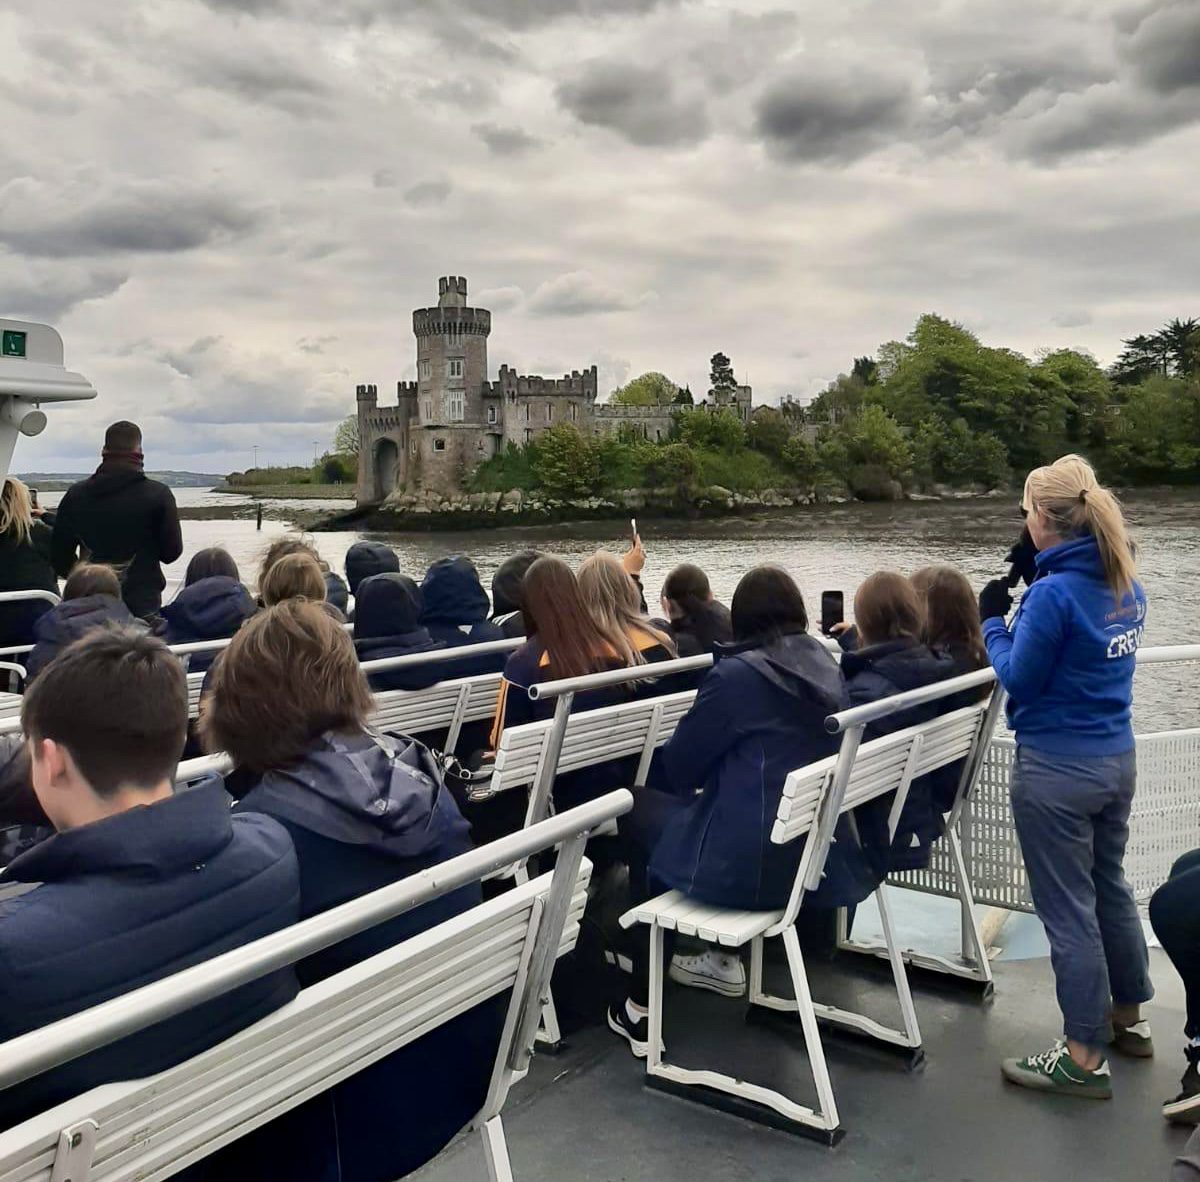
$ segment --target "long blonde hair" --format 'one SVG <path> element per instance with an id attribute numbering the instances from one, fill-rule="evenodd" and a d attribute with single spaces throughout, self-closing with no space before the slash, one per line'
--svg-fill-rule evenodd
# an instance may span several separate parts
<path id="1" fill-rule="evenodd" d="M 1060 458 L 1050 465 L 1033 470 L 1027 477 L 1022 504 L 1027 512 L 1042 511 L 1053 529 L 1064 540 L 1090 535 L 1096 538 L 1108 583 L 1119 601 L 1132 592 L 1136 569 L 1134 550 L 1118 498 L 1100 484 L 1091 465 L 1082 455 L 1070 454 Z"/>
<path id="2" fill-rule="evenodd" d="M 0 536 L 12 534 L 19 543 L 29 543 L 31 539 L 33 522 L 31 498 L 27 486 L 17 478 L 9 476 L 4 479 L 2 492 L 0 492 Z"/>
<path id="3" fill-rule="evenodd" d="M 638 591 L 632 578 L 613 554 L 600 550 L 585 560 L 579 567 L 578 582 L 584 604 L 589 614 L 602 631 L 611 636 L 619 657 L 627 667 L 647 663 L 643 653 L 633 639 L 638 632 L 651 637 L 674 657 L 676 648 L 669 636 L 651 625 L 641 613 Z"/>

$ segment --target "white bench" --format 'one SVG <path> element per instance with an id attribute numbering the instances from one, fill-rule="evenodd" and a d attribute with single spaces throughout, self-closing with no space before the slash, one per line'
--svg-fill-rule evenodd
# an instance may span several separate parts
<path id="1" fill-rule="evenodd" d="M 891 1028 L 865 1015 L 813 1001 L 795 925 L 805 895 L 819 886 L 839 817 L 863 804 L 895 792 L 888 825 L 893 836 L 913 779 L 965 758 L 960 796 L 976 766 L 991 711 L 987 702 L 965 707 L 928 722 L 862 744 L 864 726 L 884 703 L 877 703 L 832 717 L 847 728 L 839 753 L 791 773 L 785 783 L 771 839 L 776 845 L 805 840 L 791 895 L 784 909 L 758 912 L 710 906 L 674 890 L 631 908 L 620 920 L 625 928 L 641 923 L 649 925 L 650 957 L 649 1045 L 646 1084 L 722 1106 L 747 1107 L 783 1127 L 836 1144 L 842 1133 L 817 1019 L 907 1050 L 915 1061 L 921 1054 L 921 1038 L 904 962 L 891 921 L 885 884 L 875 891 L 902 1018 L 902 1028 Z M 799 1014 L 817 1094 L 817 1107 L 810 1107 L 768 1087 L 742 1081 L 717 1071 L 685 1069 L 663 1058 L 663 932 L 674 931 L 735 950 L 750 944 L 749 1004 Z M 782 938 L 795 997 L 780 998 L 763 992 L 763 940 Z M 962 691 L 965 685 L 983 685 L 981 673 L 888 699 L 896 710 Z M 972 913 L 969 925 L 974 934 L 976 957 L 987 963 Z"/>
<path id="2" fill-rule="evenodd" d="M 454 753 L 464 724 L 491 719 L 494 715 L 502 676 L 497 672 L 477 675 L 463 679 L 440 682 L 420 690 L 397 690 L 379 691 L 374 694 L 375 710 L 370 719 L 372 725 L 379 729 L 413 735 L 444 729 L 449 729 L 443 748 L 446 753 Z"/>
<path id="3" fill-rule="evenodd" d="M 198 1004 L 470 882 L 478 881 L 498 865 L 562 843 L 555 870 L 304 990 L 289 1005 L 202 1054 L 148 1079 L 103 1085 L 0 1134 L 0 1178 L 7 1182 L 120 1182 L 166 1178 L 476 1006 L 511 989 L 511 998 L 485 1104 L 472 1123 L 482 1136 L 489 1179 L 512 1182 L 501 1114 L 508 1092 L 527 1069 L 538 1018 L 555 959 L 575 944 L 590 871 L 582 851 L 591 828 L 629 809 L 631 794 L 617 792 L 112 1001 L 0 1045 L 0 1087 L 11 1085 Z"/>

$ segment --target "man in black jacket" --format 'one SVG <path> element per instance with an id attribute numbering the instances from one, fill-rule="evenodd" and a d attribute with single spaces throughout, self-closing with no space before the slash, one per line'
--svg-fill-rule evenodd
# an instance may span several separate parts
<path id="1" fill-rule="evenodd" d="M 113 566 L 121 577 L 123 600 L 135 616 L 148 617 L 158 612 L 165 583 L 160 564 L 174 562 L 183 552 L 182 538 L 175 501 L 169 488 L 144 476 L 141 428 L 123 420 L 111 425 L 106 431 L 101 464 L 92 476 L 72 486 L 62 498 L 55 523 L 52 547 L 54 564 L 59 575 L 65 578 L 79 559 Z"/>

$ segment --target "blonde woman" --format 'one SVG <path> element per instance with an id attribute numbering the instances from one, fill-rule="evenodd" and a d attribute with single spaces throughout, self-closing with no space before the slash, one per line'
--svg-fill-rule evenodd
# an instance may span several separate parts
<path id="1" fill-rule="evenodd" d="M 1152 997 L 1147 950 L 1136 906 L 1122 868 L 1137 772 L 1131 709 L 1135 656 L 1145 626 L 1146 598 L 1136 579 L 1134 552 L 1117 498 L 1100 485 L 1089 462 L 1072 454 L 1029 474 L 1021 506 L 1037 551 L 1038 576 L 1026 593 L 1010 628 L 1004 618 L 1013 601 L 1002 579 L 986 586 L 979 600 L 989 658 L 1009 696 L 1009 720 L 1018 740 L 1012 787 L 1012 807 L 1035 907 L 1048 935 L 1065 1038 L 1046 1052 L 1004 1062 L 1003 1073 L 1012 1083 L 1049 1092 L 1095 1098 L 1111 1097 L 1111 1075 L 1104 1044 L 1138 1058 L 1152 1055 L 1151 1034 L 1139 1007 Z"/>
<path id="2" fill-rule="evenodd" d="M 600 550 L 585 560 L 579 567 L 578 576 L 579 589 L 588 613 L 602 631 L 614 638 L 621 664 L 628 667 L 674 658 L 676 654 L 675 644 L 668 634 L 651 624 L 641 610 L 641 597 L 637 585 L 620 560 L 608 551 Z"/>
<path id="3" fill-rule="evenodd" d="M 0 496 L 0 592 L 42 590 L 57 593 L 58 585 L 51 558 L 51 530 L 35 515 L 28 487 L 14 476 L 4 478 Z M 52 606 L 47 601 L 32 601 L 0 604 L 0 648 L 33 643 L 33 623 Z"/>

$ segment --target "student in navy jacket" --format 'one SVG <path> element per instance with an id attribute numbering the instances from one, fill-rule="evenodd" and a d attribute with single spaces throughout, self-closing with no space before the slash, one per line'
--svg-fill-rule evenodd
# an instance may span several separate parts
<path id="1" fill-rule="evenodd" d="M 1004 619 L 1013 602 L 1004 580 L 990 582 L 979 598 L 985 638 L 996 675 L 1009 694 L 1008 714 L 1018 744 L 1011 791 L 1013 813 L 1035 907 L 1049 938 L 1065 1038 L 1045 1053 L 1004 1061 L 1003 1070 L 1009 1081 L 1043 1091 L 1102 1098 L 1111 1095 L 1111 1073 L 1103 1048 L 1111 1038 L 1116 1050 L 1142 1056 L 1152 1053 L 1151 1035 L 1139 1007 L 1153 996 L 1147 950 L 1138 913 L 1122 864 L 1136 779 L 1136 752 L 1131 718 L 1133 673 L 1146 615 L 1146 598 L 1137 580 L 1134 554 L 1118 501 L 1097 479 L 1088 461 L 1072 454 L 1029 474 L 1021 503 L 1037 554 L 1038 577 L 1025 594 L 1010 628 Z"/>
<path id="2" fill-rule="evenodd" d="M 700 686 L 695 703 L 665 747 L 650 786 L 636 794 L 633 810 L 619 822 L 629 861 L 631 900 L 636 903 L 672 887 L 710 904 L 754 910 L 778 908 L 787 903 L 803 850 L 803 842 L 780 846 L 769 840 L 786 776 L 795 769 L 837 752 L 838 740 L 825 731 L 825 717 L 847 707 L 846 690 L 836 661 L 807 631 L 807 612 L 798 586 L 782 568 L 760 565 L 743 576 L 732 599 L 733 646 L 717 649 L 717 661 Z M 609 1012 L 609 1026 L 629 1042 L 636 1056 L 645 1056 L 647 1040 L 646 1010 L 649 964 L 644 932 L 628 946 L 635 962 L 630 1000 Z M 859 856 L 849 825 L 842 825 L 824 901 L 830 905 L 858 903 L 878 885 L 869 864 Z M 738 958 L 713 951 L 671 960 L 672 978 L 733 996 L 745 991 L 745 974 Z"/>
<path id="3" fill-rule="evenodd" d="M 35 645 L 26 662 L 28 681 L 32 681 L 69 645 L 95 630 L 115 626 L 131 627 L 145 630 L 146 626 L 136 619 L 122 600 L 120 581 L 111 567 L 82 563 L 75 566 L 64 587 L 62 601 L 37 619 L 34 625 Z"/>
<path id="4" fill-rule="evenodd" d="M 450 647 L 462 647 L 506 639 L 501 629 L 488 619 L 490 604 L 475 567 L 469 559 L 460 555 L 437 560 L 429 568 L 421 585 L 422 604 L 420 621 L 434 639 Z M 503 670 L 506 655 L 501 652 L 446 663 L 442 668 L 442 679 L 452 679 Z"/>
<path id="5" fill-rule="evenodd" d="M 420 625 L 421 591 L 412 580 L 398 573 L 383 573 L 366 577 L 357 587 L 353 637 L 359 658 L 362 662 L 443 650 L 447 645 L 432 639 L 428 630 Z M 429 664 L 407 669 L 387 670 L 369 674 L 371 690 L 414 690 L 423 688 L 445 679 L 444 664 Z"/>
<path id="6" fill-rule="evenodd" d="M 866 704 L 952 677 L 957 672 L 954 660 L 948 654 L 936 652 L 922 641 L 923 613 L 911 582 L 896 572 L 880 571 L 865 579 L 856 593 L 854 607 L 858 647 L 846 652 L 841 663 L 851 707 Z M 912 782 L 889 855 L 879 868 L 881 875 L 889 871 L 927 867 L 932 843 L 941 833 L 941 815 L 932 801 L 938 773 Z M 863 736 L 865 741 L 931 720 L 950 708 L 945 700 L 903 710 L 868 726 Z M 860 808 L 856 813 L 865 843 L 874 850 L 886 850 L 887 819 L 893 802 L 890 795 Z"/>
<path id="7" fill-rule="evenodd" d="M 197 552 L 188 564 L 182 590 L 161 611 L 164 622 L 161 634 L 169 645 L 224 639 L 232 636 L 257 609 L 254 599 L 242 584 L 237 566 L 231 555 L 224 548 L 214 547 Z M 190 673 L 207 672 L 219 650 L 190 654 L 186 669 Z"/>
<path id="8" fill-rule="evenodd" d="M 369 541 L 360 541 L 350 546 L 346 553 L 345 562 L 346 581 L 350 595 L 356 597 L 360 586 L 365 579 L 378 574 L 389 573 L 399 573 L 400 569 L 398 556 L 391 547 L 379 542 Z M 351 613 L 349 618 L 353 620 L 355 614 Z"/>
<path id="9" fill-rule="evenodd" d="M 237 807 L 275 818 L 291 835 L 299 858 L 302 918 L 307 918 L 470 850 L 468 827 L 424 749 L 366 730 L 372 700 L 348 635 L 316 604 L 291 600 L 260 613 L 240 631 L 215 669 L 202 727 L 209 748 L 226 750 L 256 781 Z M 477 1113 L 485 1098 L 499 1037 L 505 999 L 494 999 L 364 1070 L 304 1107 L 312 1126 L 336 1128 L 331 1145 L 340 1182 L 379 1182 L 406 1175 L 437 1153 Z M 310 985 L 460 913 L 480 901 L 480 887 L 474 883 L 319 953 L 296 967 L 302 985 Z"/>
<path id="10" fill-rule="evenodd" d="M 30 689 L 23 704 L 23 725 L 30 742 L 32 789 L 58 832 L 7 865 L 0 883 L 29 883 L 34 889 L 0 903 L 0 1039 L 13 1038 L 228 951 L 298 920 L 299 878 L 295 852 L 283 826 L 261 815 L 231 816 L 228 797 L 217 783 L 175 796 L 172 783 L 187 724 L 187 694 L 182 666 L 159 640 L 128 629 L 89 636 L 64 652 Z M 291 969 L 276 972 L 0 1093 L 0 1128 L 102 1083 L 151 1075 L 207 1049 L 290 1000 L 298 989 Z"/>
<path id="11" fill-rule="evenodd" d="M 714 653 L 718 646 L 732 642 L 732 627 L 729 609 L 714 599 L 707 575 L 697 566 L 685 562 L 672 569 L 664 583 L 660 601 L 680 658 Z"/>

